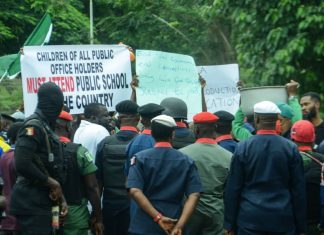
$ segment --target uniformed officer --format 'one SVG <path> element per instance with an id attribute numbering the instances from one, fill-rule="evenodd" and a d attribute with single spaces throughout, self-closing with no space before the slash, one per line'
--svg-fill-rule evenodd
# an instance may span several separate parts
<path id="1" fill-rule="evenodd" d="M 194 132 L 197 139 L 195 143 L 181 149 L 179 150 L 193 159 L 197 167 L 203 185 L 204 191 L 200 198 L 199 203 L 188 224 L 191 235 L 210 235 L 223 234 L 223 227 L 224 207 L 223 196 L 225 184 L 229 171 L 232 153 L 216 144 L 215 135 L 219 118 L 213 114 L 208 112 L 201 112 L 193 117 L 194 125 Z"/>
<path id="2" fill-rule="evenodd" d="M 257 135 L 251 137 L 247 140 L 239 143 L 233 156 L 230 171 L 226 185 L 224 202 L 225 206 L 224 226 L 227 234 L 234 234 L 235 231 L 238 235 L 252 234 L 272 234 L 291 235 L 304 233 L 306 229 L 306 206 L 305 183 L 303 171 L 302 159 L 295 144 L 288 140 L 276 134 L 275 128 L 280 110 L 275 104 L 269 101 L 263 101 L 254 105 L 255 125 L 257 129 Z"/>
<path id="3" fill-rule="evenodd" d="M 128 175 L 130 164 L 130 159 L 137 153 L 144 150 L 154 147 L 155 141 L 153 137 L 151 135 L 151 120 L 155 117 L 161 114 L 164 109 L 163 107 L 157 104 L 151 103 L 138 107 L 138 113 L 140 114 L 141 118 L 141 122 L 144 127 L 144 128 L 141 134 L 135 137 L 128 145 L 126 151 L 127 159 L 125 163 L 125 172 L 126 176 Z M 130 220 L 134 214 L 135 209 L 138 205 L 133 201 L 135 200 L 131 200 L 130 207 Z"/>
<path id="4" fill-rule="evenodd" d="M 119 114 L 118 118 L 120 122 L 120 131 L 113 135 L 106 137 L 98 146 L 98 151 L 96 157 L 96 164 L 98 168 L 97 175 L 98 183 L 102 190 L 103 187 L 103 220 L 105 228 L 104 231 L 105 235 L 126 235 L 129 224 L 129 206 L 130 202 L 125 185 L 126 178 L 124 172 L 126 157 L 126 147 L 133 138 L 138 135 L 137 125 L 139 121 L 139 116 L 137 112 L 138 106 L 137 104 L 129 100 L 125 100 L 116 105 L 116 110 Z"/>
<path id="5" fill-rule="evenodd" d="M 318 227 L 320 220 L 324 220 L 324 216 L 320 217 L 321 211 L 324 212 L 323 203 L 320 198 L 320 187 L 324 187 L 324 185 L 319 185 L 324 183 L 321 181 L 321 177 L 322 165 L 324 162 L 324 155 L 314 152 L 313 149 L 315 138 L 315 131 L 314 126 L 311 122 L 304 120 L 300 120 L 293 125 L 291 129 L 291 138 L 297 145 L 301 155 L 303 159 L 304 171 L 306 180 L 307 208 L 307 235 L 318 235 L 322 232 L 324 232 L 324 227 L 321 232 Z"/>
<path id="6" fill-rule="evenodd" d="M 144 128 L 140 135 L 136 136 L 128 145 L 126 150 L 127 160 L 125 164 L 125 171 L 126 175 L 128 175 L 130 159 L 137 153 L 143 150 L 145 150 L 154 147 L 155 142 L 153 137 L 151 135 L 151 120 L 155 117 L 161 114 L 164 109 L 161 105 L 156 104 L 152 103 L 148 103 L 138 108 L 138 113 L 140 114 L 141 118 L 141 122 Z"/>
<path id="7" fill-rule="evenodd" d="M 63 196 L 60 184 L 64 181 L 65 175 L 62 157 L 62 147 L 58 137 L 54 132 L 55 122 L 61 111 L 63 106 L 63 94 L 60 88 L 53 83 L 49 82 L 41 85 L 38 91 L 38 101 L 35 113 L 28 118 L 19 132 L 15 150 L 15 166 L 18 176 L 18 178 L 13 190 L 11 204 L 11 213 L 16 216 L 19 225 L 23 234 L 38 234 L 46 235 L 52 233 L 51 218 L 52 220 L 51 209 L 52 205 L 58 203 L 61 208 L 62 215 L 67 214 L 67 208 L 65 200 Z"/>
<path id="8" fill-rule="evenodd" d="M 170 97 L 163 100 L 162 100 L 160 105 L 164 107 L 165 109 L 163 112 L 163 114 L 173 117 L 176 122 L 177 126 L 175 130 L 175 134 L 172 143 L 173 148 L 178 149 L 179 149 L 195 142 L 195 138 L 194 134 L 191 129 L 189 129 L 187 124 L 185 120 L 187 120 L 187 116 L 188 112 L 186 103 L 182 100 L 178 98 L 174 97 Z"/>
<path id="9" fill-rule="evenodd" d="M 132 197 L 139 204 L 131 221 L 129 231 L 132 234 L 150 234 L 154 235 L 161 234 L 184 234 L 184 227 L 195 208 L 199 198 L 202 187 L 195 164 L 189 157 L 178 151 L 172 148 L 171 143 L 174 130 L 177 125 L 172 117 L 164 115 L 160 115 L 152 119 L 152 135 L 156 142 L 155 147 L 138 153 L 131 159 L 131 165 L 128 177 L 127 186 Z M 187 198 L 182 208 L 183 198 L 185 194 Z"/>
<path id="10" fill-rule="evenodd" d="M 214 113 L 218 118 L 216 132 L 216 140 L 217 144 L 229 151 L 233 153 L 235 153 L 234 152 L 236 148 L 237 142 L 233 137 L 231 133 L 232 127 L 232 121 L 234 120 L 234 116 L 230 113 L 226 111 L 221 110 Z"/>
<path id="11" fill-rule="evenodd" d="M 65 158 L 68 163 L 67 168 L 67 176 L 65 181 L 62 185 L 63 192 L 67 201 L 69 212 L 64 223 L 64 235 L 87 235 L 89 227 L 89 213 L 87 205 L 89 199 L 92 208 L 91 227 L 95 232 L 96 235 L 103 235 L 103 228 L 101 212 L 101 206 L 98 186 L 95 173 L 97 168 L 93 162 L 93 158 L 87 149 L 78 144 L 72 143 L 70 139 L 71 131 L 71 123 L 73 119 L 72 115 L 62 110 L 58 119 L 57 119 L 55 131 L 60 138 L 61 142 L 63 142 L 63 151 Z"/>

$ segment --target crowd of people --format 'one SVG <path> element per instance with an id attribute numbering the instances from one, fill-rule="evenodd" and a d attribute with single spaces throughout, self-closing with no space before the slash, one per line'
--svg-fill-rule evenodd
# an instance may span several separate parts
<path id="1" fill-rule="evenodd" d="M 265 235 L 324 234 L 324 123 L 320 116 L 320 95 L 314 92 L 303 94 L 299 100 L 297 94 L 298 83 L 292 81 L 287 84 L 288 102 L 275 103 L 267 100 L 254 104 L 252 115 L 246 115 L 240 107 L 234 115 L 222 109 L 214 113 L 208 112 L 202 96 L 202 111 L 194 116 L 192 124 L 187 122 L 188 104 L 179 98 L 167 97 L 159 104 L 149 103 L 139 107 L 136 102 L 136 85 L 132 84 L 133 93 L 131 99 L 116 104 L 116 112 L 110 112 L 104 104 L 95 103 L 87 104 L 82 115 L 71 115 L 63 103 L 63 93 L 58 86 L 50 82 L 42 84 L 38 92 L 37 108 L 31 116 L 25 118 L 22 105 L 13 115 L 1 114 L 0 163 L 0 172 L 3 182 L 2 194 L 0 201 L 2 213 L 0 234 L 15 235 L 48 235 L 52 234 L 85 235 L 92 233 L 98 235 L 156 235 L 160 234 L 179 235 L 183 234 L 198 235 Z M 205 83 L 200 79 L 203 95 Z"/>

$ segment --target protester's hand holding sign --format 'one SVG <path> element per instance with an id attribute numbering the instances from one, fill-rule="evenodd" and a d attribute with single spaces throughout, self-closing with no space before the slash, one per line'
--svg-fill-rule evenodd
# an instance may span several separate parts
<path id="1" fill-rule="evenodd" d="M 139 80 L 137 75 L 134 75 L 132 78 L 132 80 L 130 84 L 131 88 L 132 88 L 132 92 L 131 95 L 130 100 L 134 102 L 137 102 L 136 95 L 136 89 L 139 85 Z"/>
<path id="2" fill-rule="evenodd" d="M 297 94 L 297 89 L 299 88 L 300 84 L 297 82 L 293 80 L 289 80 L 291 81 L 285 85 L 287 90 L 288 95 L 289 97 L 296 96 Z"/>
<path id="3" fill-rule="evenodd" d="M 206 81 L 201 75 L 200 73 L 199 75 L 199 80 L 201 87 L 201 92 L 202 98 L 201 96 L 202 102 L 202 110 L 203 112 L 207 112 L 207 107 L 205 99 L 204 90 L 204 89 L 206 86 Z"/>

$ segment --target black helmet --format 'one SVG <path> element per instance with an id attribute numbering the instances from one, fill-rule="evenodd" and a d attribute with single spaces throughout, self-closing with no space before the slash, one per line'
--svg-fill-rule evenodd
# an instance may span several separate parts
<path id="1" fill-rule="evenodd" d="M 160 105 L 164 107 L 165 109 L 163 112 L 163 114 L 168 115 L 176 119 L 187 119 L 187 116 L 188 112 L 186 103 L 182 100 L 178 98 L 174 97 L 168 97 L 170 98 L 165 98 L 165 99 L 161 101 Z"/>

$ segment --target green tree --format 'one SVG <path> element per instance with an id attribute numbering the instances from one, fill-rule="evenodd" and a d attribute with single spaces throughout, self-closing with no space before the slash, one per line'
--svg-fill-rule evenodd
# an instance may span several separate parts
<path id="1" fill-rule="evenodd" d="M 1 96 L 0 103 L 0 112 L 3 113 L 11 114 L 18 108 L 21 103 L 23 99 L 22 88 L 21 80 L 15 79 L 17 80 L 5 80 L 1 82 L 0 91 Z"/>
<path id="2" fill-rule="evenodd" d="M 53 27 L 53 32 L 50 43 L 54 45 L 71 44 L 85 44 L 89 42 L 89 18 L 83 13 L 84 9 L 83 1 L 77 0 L 19 0 L 15 1 L 9 0 L 2 0 L 0 7 L 0 55 L 17 53 L 35 26 L 47 10 L 52 17 Z"/>
<path id="3" fill-rule="evenodd" d="M 241 0 L 225 0 L 226 12 L 230 16 L 232 28 L 232 42 L 235 46 L 238 62 L 246 80 L 255 85 L 264 85 L 283 84 L 290 79 L 294 79 L 301 83 L 302 92 L 313 90 L 323 94 L 324 90 L 323 73 L 324 43 L 324 2 L 319 0 L 306 1 L 296 0 L 261 1 Z"/>
<path id="4" fill-rule="evenodd" d="M 188 1 L 164 0 L 159 1 L 151 0 L 138 1 L 134 0 L 125 1 L 123 0 L 98 0 L 95 5 L 97 37 L 98 41 L 105 43 L 117 43 L 121 41 L 135 48 L 144 49 L 150 49 L 192 55 L 196 60 L 196 64 L 222 64 L 234 61 L 234 54 L 227 37 L 228 28 L 220 23 L 226 20 L 218 12 L 217 10 L 211 11 L 210 1 L 202 1 L 186 0 Z"/>

